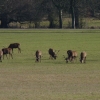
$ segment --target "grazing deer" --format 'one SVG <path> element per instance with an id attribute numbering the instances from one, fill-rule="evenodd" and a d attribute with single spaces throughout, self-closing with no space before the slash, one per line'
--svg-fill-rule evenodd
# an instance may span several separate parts
<path id="1" fill-rule="evenodd" d="M 57 54 L 60 50 L 59 49 L 57 53 L 56 50 L 54 53 L 54 51 L 51 47 L 48 51 L 49 55 L 50 55 L 50 59 L 56 59 L 57 58 Z"/>
<path id="2" fill-rule="evenodd" d="M 42 54 L 41 51 L 37 50 L 35 53 L 36 58 L 35 62 L 41 62 L 41 58 Z"/>
<path id="3" fill-rule="evenodd" d="M 81 63 L 85 63 L 86 62 L 86 58 L 87 54 L 84 50 L 84 52 L 81 52 L 80 57 L 80 61 Z"/>
<path id="4" fill-rule="evenodd" d="M 69 50 L 67 52 L 68 56 L 69 57 L 65 58 L 67 64 L 69 60 L 70 62 L 76 59 L 78 55 L 76 51 Z"/>

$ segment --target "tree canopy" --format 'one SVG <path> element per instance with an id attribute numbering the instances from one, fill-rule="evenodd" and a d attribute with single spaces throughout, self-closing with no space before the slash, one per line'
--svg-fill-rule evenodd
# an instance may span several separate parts
<path id="1" fill-rule="evenodd" d="M 1 23 L 0 27 L 3 28 L 7 28 L 9 23 L 14 21 L 15 22 L 22 22 L 27 21 L 32 22 L 34 23 L 36 28 L 39 26 L 37 25 L 44 17 L 50 22 L 49 27 L 50 28 L 54 28 L 55 26 L 54 22 L 56 18 L 57 20 L 58 18 L 59 26 L 58 28 L 62 28 L 62 18 L 63 14 L 71 14 L 72 22 L 72 28 L 78 28 L 80 27 L 79 20 L 80 17 L 89 17 L 87 16 L 95 17 L 96 13 L 100 14 L 100 0 L 0 0 L 0 19 Z"/>

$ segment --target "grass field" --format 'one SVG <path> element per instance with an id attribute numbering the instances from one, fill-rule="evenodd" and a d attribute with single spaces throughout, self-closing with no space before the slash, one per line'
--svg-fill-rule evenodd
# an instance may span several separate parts
<path id="1" fill-rule="evenodd" d="M 85 18 L 81 20 L 80 24 L 82 24 L 82 27 L 79 28 L 86 29 L 100 29 L 100 20 L 96 18 Z M 26 21 L 21 23 L 16 22 L 18 23 L 14 22 L 10 23 L 9 26 L 9 27 L 14 28 L 19 28 L 26 29 L 31 28 L 35 28 L 35 27 L 34 23 L 30 23 Z M 62 21 L 63 25 L 61 26 L 64 28 L 68 28 L 69 30 L 72 26 L 71 23 L 72 19 L 70 18 L 68 18 L 64 17 Z M 43 20 L 42 22 L 41 20 L 39 27 L 42 28 L 48 28 L 50 23 L 49 22 L 48 20 Z M 57 29 L 59 25 L 59 23 L 56 19 L 56 21 L 54 21 L 54 23 L 56 26 Z"/>
<path id="2" fill-rule="evenodd" d="M 17 49 L 14 49 L 13 58 L 15 59 L 9 59 L 5 58 L 1 64 L 0 62 L 0 100 L 100 100 L 100 30 L 68 30 L 64 29 L 60 30 L 59 29 L 51 30 L 45 29 L 31 30 L 33 29 L 28 30 L 6 29 L 1 29 L 0 32 L 0 48 L 6 47 L 11 43 L 15 42 L 19 42 L 21 44 L 21 48 L 22 52 L 18 53 Z M 66 51 L 69 49 L 76 50 L 78 53 L 78 57 L 77 62 L 71 63 L 66 64 L 65 59 L 64 61 L 63 55 L 67 56 Z M 49 59 L 48 50 L 49 48 L 53 48 L 55 50 L 61 50 L 58 54 L 58 58 L 55 60 L 51 60 Z M 87 60 L 85 64 L 81 64 L 79 61 L 79 55 L 81 51 L 86 51 L 88 55 L 87 56 Z M 36 50 L 41 50 L 43 55 L 41 63 L 35 63 L 35 58 L 34 54 Z"/>

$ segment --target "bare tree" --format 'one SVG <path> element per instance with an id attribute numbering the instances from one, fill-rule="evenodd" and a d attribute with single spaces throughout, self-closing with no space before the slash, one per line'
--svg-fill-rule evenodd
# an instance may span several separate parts
<path id="1" fill-rule="evenodd" d="M 66 0 L 52 0 L 53 3 L 58 10 L 59 22 L 59 28 L 62 28 L 62 11 L 65 6 L 65 4 Z"/>

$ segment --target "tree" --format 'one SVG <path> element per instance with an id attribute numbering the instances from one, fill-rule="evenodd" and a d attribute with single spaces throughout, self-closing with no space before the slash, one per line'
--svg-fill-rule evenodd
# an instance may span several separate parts
<path id="1" fill-rule="evenodd" d="M 67 14 L 69 11 L 72 17 L 72 28 L 80 28 L 80 18 L 85 17 L 89 13 L 92 15 L 89 15 L 95 17 L 96 13 L 99 14 L 100 12 L 100 1 L 98 0 L 0 0 L 0 14 L 1 28 L 7 28 L 9 23 L 13 21 L 23 22 L 26 21 L 32 22 L 34 23 L 36 28 L 40 27 L 39 26 L 40 20 L 41 22 L 44 17 L 47 18 L 50 23 L 49 28 L 53 28 L 55 27 L 55 23 L 54 21 L 59 19 L 59 28 L 62 28 L 63 23 L 62 20 L 62 13 L 66 12 Z"/>
<path id="2" fill-rule="evenodd" d="M 82 1 L 78 0 L 70 0 L 70 11 L 72 18 L 72 28 L 80 28 L 80 22 L 81 24 L 80 19 L 81 18 L 85 15 L 86 15 L 86 8 L 87 10 L 86 5 L 86 0 L 80 0 Z"/>
<path id="3" fill-rule="evenodd" d="M 5 28 L 3 27 L 7 27 L 7 19 L 8 9 L 7 11 L 8 3 L 7 5 L 8 1 L 4 1 L 6 0 L 2 1 L 1 0 L 0 7 L 0 14 L 1 26 L 0 27 Z M 6 6 L 5 7 L 5 5 L 6 5 Z"/>
<path id="4" fill-rule="evenodd" d="M 88 0 L 87 2 L 86 0 L 87 11 L 89 14 L 89 16 L 93 17 L 97 17 L 95 15 L 96 13 L 100 13 L 100 0 Z"/>
<path id="5" fill-rule="evenodd" d="M 2 2 L 0 6 L 0 16 L 1 24 L 1 28 L 7 28 L 9 23 L 12 21 L 16 21 L 20 22 L 25 21 L 34 21 L 34 22 L 37 28 L 37 21 L 39 21 L 42 17 L 42 13 L 40 13 L 41 9 L 40 11 L 41 7 L 40 8 L 42 0 L 41 1 L 41 2 L 38 0 L 3 0 L 5 1 L 1 0 Z"/>
<path id="6" fill-rule="evenodd" d="M 57 10 L 55 6 L 53 4 L 51 0 L 44 0 L 45 4 L 45 9 L 44 7 L 45 11 L 44 9 L 45 13 L 45 17 L 47 17 L 47 19 L 49 22 L 49 28 L 55 28 L 56 26 L 55 22 L 57 19 Z M 47 2 L 46 3 L 46 1 L 47 1 Z"/>
<path id="7" fill-rule="evenodd" d="M 19 17 L 18 18 L 18 14 L 19 16 L 21 15 L 17 12 L 21 12 L 21 7 L 25 6 L 23 5 L 25 4 L 21 5 L 22 4 L 21 1 L 17 0 L 3 0 L 5 1 L 1 0 L 4 2 L 2 2 L 2 6 L 0 10 L 1 14 L 0 12 L 1 27 L 2 28 L 7 28 L 9 23 L 13 21 L 17 21 Z"/>
<path id="8" fill-rule="evenodd" d="M 52 1 L 54 5 L 57 9 L 58 10 L 59 22 L 59 28 L 62 28 L 62 10 L 64 9 L 66 0 L 52 0 Z"/>
<path id="9" fill-rule="evenodd" d="M 70 0 L 70 9 L 72 17 L 72 28 L 75 28 L 75 0 Z"/>

